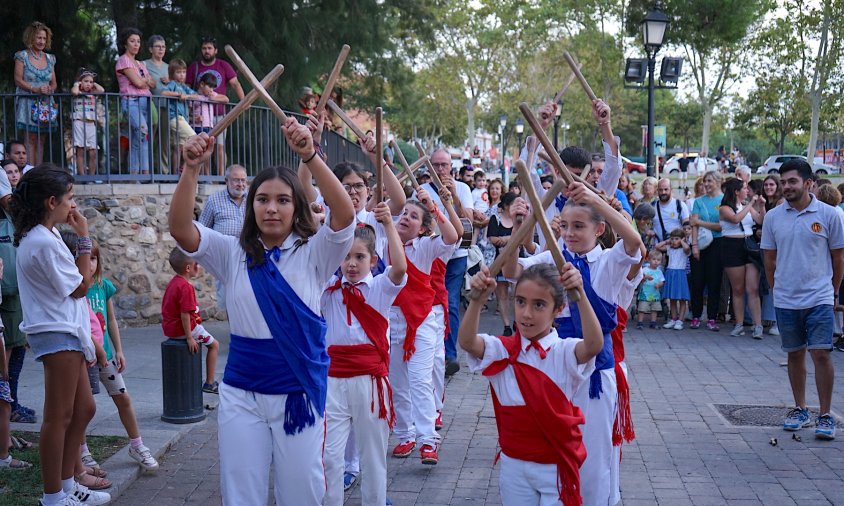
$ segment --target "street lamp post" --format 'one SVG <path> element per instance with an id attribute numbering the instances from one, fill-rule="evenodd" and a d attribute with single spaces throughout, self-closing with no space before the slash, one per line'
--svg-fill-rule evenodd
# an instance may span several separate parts
<path id="1" fill-rule="evenodd" d="M 524 129 L 524 121 L 520 118 L 516 120 L 515 127 L 518 139 L 518 143 L 517 150 L 521 151 L 522 145 L 522 140 Z"/>
<path id="2" fill-rule="evenodd" d="M 559 136 L 559 128 L 561 117 L 561 113 L 563 104 L 563 100 L 559 100 L 555 111 L 554 128 L 554 138 L 553 143 L 555 150 L 559 152 L 558 138 Z"/>
<path id="3" fill-rule="evenodd" d="M 567 146 L 567 131 L 569 130 L 570 126 L 567 121 L 562 124 L 563 134 L 563 147 Z"/>
<path id="4" fill-rule="evenodd" d="M 648 119 L 647 142 L 647 176 L 655 176 L 655 158 L 653 133 L 655 128 L 654 111 L 654 82 L 655 60 L 656 54 L 661 47 L 669 19 L 661 10 L 660 2 L 657 0 L 653 9 L 648 12 L 641 23 L 644 44 L 648 59 Z"/>
<path id="5" fill-rule="evenodd" d="M 506 158 L 505 143 L 505 132 L 507 120 L 507 115 L 501 115 L 500 118 L 499 126 L 501 150 L 501 170 L 502 180 L 504 183 L 505 190 L 509 184 L 509 171 L 506 170 L 506 166 L 505 162 Z"/>

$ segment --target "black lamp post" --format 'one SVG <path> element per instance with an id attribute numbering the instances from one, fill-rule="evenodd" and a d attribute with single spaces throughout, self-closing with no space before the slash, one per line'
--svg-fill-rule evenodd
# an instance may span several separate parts
<path id="1" fill-rule="evenodd" d="M 501 173 L 505 188 L 506 188 L 509 183 L 509 176 L 505 163 L 506 155 L 505 146 L 506 148 L 505 139 L 505 131 L 507 120 L 507 115 L 501 115 L 499 125 L 499 133 L 501 148 Z"/>
<path id="2" fill-rule="evenodd" d="M 653 132 L 655 127 L 654 112 L 654 83 L 655 57 L 663 42 L 665 31 L 670 19 L 660 10 L 660 2 L 656 1 L 653 9 L 648 12 L 641 23 L 644 44 L 648 59 L 648 119 L 647 142 L 647 176 L 655 176 L 655 158 Z"/>
<path id="3" fill-rule="evenodd" d="M 554 128 L 554 136 L 553 143 L 555 150 L 559 152 L 558 138 L 559 136 L 559 128 L 561 117 L 561 113 L 563 104 L 563 100 L 559 100 L 555 111 Z"/>

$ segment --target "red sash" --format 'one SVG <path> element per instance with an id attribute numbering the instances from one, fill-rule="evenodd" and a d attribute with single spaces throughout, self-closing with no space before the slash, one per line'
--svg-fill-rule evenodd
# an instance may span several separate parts
<path id="1" fill-rule="evenodd" d="M 617 310 L 618 326 L 611 332 L 613 348 L 618 397 L 618 407 L 613 427 L 613 434 L 612 438 L 614 446 L 621 446 L 622 440 L 629 443 L 635 439 L 635 432 L 633 426 L 630 399 L 629 384 L 620 364 L 625 358 L 623 335 L 628 319 L 628 313 L 619 306 Z"/>
<path id="2" fill-rule="evenodd" d="M 415 352 L 415 338 L 418 328 L 430 313 L 432 308 L 435 296 L 434 290 L 431 286 L 431 276 L 418 269 L 408 257 L 407 262 L 407 274 L 408 278 L 406 286 L 402 289 L 396 298 L 393 305 L 400 308 L 406 320 L 406 334 L 403 347 L 404 351 L 403 361 L 408 361 Z"/>
<path id="3" fill-rule="evenodd" d="M 531 366 L 517 361 L 521 341 L 518 334 L 508 337 L 499 337 L 509 353 L 509 358 L 494 362 L 484 370 L 483 375 L 492 376 L 501 372 L 509 366 L 513 368 L 518 385 L 526 404 L 522 406 L 501 406 L 493 387 L 492 393 L 501 450 L 509 457 L 532 462 L 557 465 L 559 498 L 565 506 L 576 506 L 582 504 L 579 470 L 586 458 L 586 450 L 582 441 L 582 435 L 579 425 L 586 422 L 580 409 L 571 402 L 557 385 L 543 372 Z"/>
<path id="4" fill-rule="evenodd" d="M 340 279 L 325 291 L 330 293 L 342 288 L 343 302 L 347 309 L 347 322 L 351 326 L 351 315 L 355 316 L 372 344 L 346 345 L 334 345 L 327 347 L 330 360 L 328 376 L 339 378 L 349 378 L 364 375 L 371 375 L 376 385 L 379 403 L 379 418 L 387 420 L 391 428 L 395 422 L 391 387 L 387 378 L 389 371 L 389 344 L 387 336 L 388 320 L 367 303 L 359 289 L 352 285 L 343 286 Z M 371 410 L 375 409 L 373 396 Z"/>
<path id="5" fill-rule="evenodd" d="M 445 324 L 444 340 L 447 339 L 450 331 L 448 293 L 445 285 L 446 263 L 442 260 L 438 258 L 433 263 L 431 269 L 431 285 L 435 292 L 434 305 L 440 304 L 443 308 Z"/>

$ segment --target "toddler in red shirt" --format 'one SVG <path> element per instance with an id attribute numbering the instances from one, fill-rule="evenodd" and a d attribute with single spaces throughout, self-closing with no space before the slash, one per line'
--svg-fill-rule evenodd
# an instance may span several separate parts
<path id="1" fill-rule="evenodd" d="M 162 299 L 162 327 L 165 336 L 171 339 L 186 339 L 190 352 L 194 353 L 199 351 L 200 345 L 204 345 L 208 348 L 206 360 L 206 378 L 202 388 L 204 392 L 218 394 L 218 383 L 215 379 L 215 370 L 219 347 L 218 343 L 202 325 L 202 320 L 199 314 L 195 291 L 190 279 L 199 276 L 201 268 L 197 262 L 191 260 L 179 248 L 173 248 L 169 257 L 169 262 L 176 274 L 168 284 Z"/>

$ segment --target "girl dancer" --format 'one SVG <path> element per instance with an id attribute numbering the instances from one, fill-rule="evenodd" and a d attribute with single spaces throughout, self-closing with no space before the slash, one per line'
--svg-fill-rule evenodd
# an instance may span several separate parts
<path id="1" fill-rule="evenodd" d="M 316 153 L 310 129 L 290 117 L 282 129 L 289 145 L 310 169 L 332 213 L 325 226 L 317 229 L 302 187 L 294 171 L 283 167 L 267 167 L 257 175 L 250 186 L 243 229 L 239 240 L 203 227 L 192 220 L 199 166 L 209 161 L 214 151 L 214 140 L 203 133 L 188 140 L 184 148 L 186 166 L 172 199 L 169 219 L 170 231 L 179 246 L 224 284 L 232 334 L 228 360 L 220 390 L 219 439 L 222 494 L 225 504 L 266 505 L 270 465 L 274 470 L 274 496 L 277 505 L 321 504 L 325 491 L 322 453 L 325 437 L 324 420 L 328 366 L 324 321 L 318 315 L 320 297 L 328 280 L 346 256 L 354 239 L 354 209 L 346 191 Z"/>

